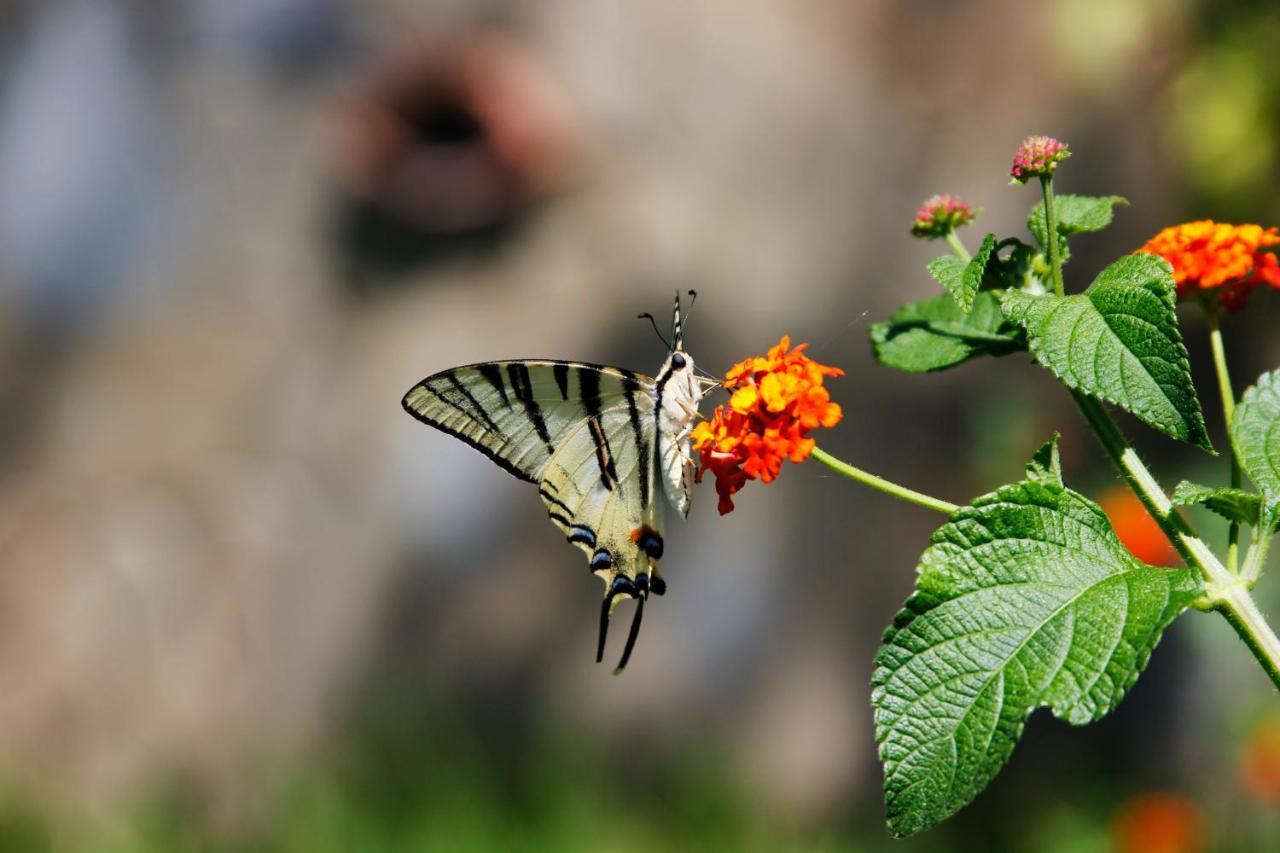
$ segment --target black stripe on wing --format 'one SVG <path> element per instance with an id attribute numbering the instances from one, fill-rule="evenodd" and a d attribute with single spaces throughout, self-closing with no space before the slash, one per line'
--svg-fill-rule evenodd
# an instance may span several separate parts
<path id="1" fill-rule="evenodd" d="M 509 407 L 510 403 L 504 381 L 502 372 L 499 365 L 492 363 L 477 365 L 476 370 L 490 383 L 499 394 L 504 405 Z"/>
<path id="2" fill-rule="evenodd" d="M 465 415 L 478 417 L 487 429 L 498 435 L 506 435 L 492 418 L 487 409 L 483 407 L 471 392 L 457 377 L 453 371 L 447 371 L 441 374 L 455 391 L 465 399 L 473 411 L 473 414 L 453 401 L 448 399 L 441 392 L 431 385 L 426 386 L 439 397 L 444 399 Z"/>
<path id="3" fill-rule="evenodd" d="M 606 489 L 612 491 L 618 481 L 616 467 L 610 447 L 601 425 L 602 401 L 600 390 L 600 374 L 593 371 L 579 371 L 579 380 L 581 400 L 595 447 L 601 482 Z M 624 383 L 624 396 L 626 393 L 625 388 L 626 376 L 623 371 L 613 371 Z"/>
<path id="4" fill-rule="evenodd" d="M 625 370 L 623 380 L 623 388 L 628 408 L 629 418 L 638 454 L 637 468 L 639 475 L 639 484 L 642 509 L 647 514 L 651 505 L 650 490 L 652 473 L 649 460 L 650 449 L 645 439 L 635 396 L 640 387 L 638 379 L 634 373 Z"/>
<path id="5" fill-rule="evenodd" d="M 523 405 L 527 416 L 532 423 L 539 437 L 545 444 L 549 455 L 554 453 L 555 449 L 551 442 L 545 419 L 538 401 L 534 398 L 531 378 L 527 366 L 520 362 L 509 362 L 507 366 L 507 373 L 516 397 Z"/>
<path id="6" fill-rule="evenodd" d="M 568 379 L 569 365 L 566 363 L 555 363 L 553 366 L 553 373 L 555 381 L 560 392 L 562 401 L 568 401 Z"/>

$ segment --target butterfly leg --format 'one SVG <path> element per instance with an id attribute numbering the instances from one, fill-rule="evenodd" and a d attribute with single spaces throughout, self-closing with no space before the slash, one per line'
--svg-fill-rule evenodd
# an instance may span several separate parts
<path id="1" fill-rule="evenodd" d="M 676 402 L 680 405 L 685 414 L 691 421 L 696 421 L 701 417 L 697 407 L 689 403 L 682 399 L 677 398 Z"/>

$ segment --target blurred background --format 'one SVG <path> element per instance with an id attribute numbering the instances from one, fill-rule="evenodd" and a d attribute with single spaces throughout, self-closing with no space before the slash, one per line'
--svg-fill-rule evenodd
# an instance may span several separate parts
<path id="1" fill-rule="evenodd" d="M 701 291 L 686 341 L 713 373 L 789 333 L 850 375 L 832 384 L 848 415 L 822 446 L 885 475 L 958 502 L 1018 477 L 1027 456 L 1058 427 L 1069 482 L 1123 515 L 1113 476 L 1064 395 L 1022 355 L 916 378 L 875 367 L 866 330 L 902 302 L 938 292 L 923 265 L 942 250 L 906 236 L 916 206 L 932 193 L 953 192 L 985 210 L 972 233 L 1020 234 L 1035 192 L 1006 186 L 1009 157 L 1025 134 L 1050 133 L 1072 144 L 1059 191 L 1126 195 L 1111 230 L 1075 240 L 1069 288 L 1167 225 L 1193 218 L 1280 223 L 1280 12 L 1272 3 L 1144 0 L 790 2 L 559 0 L 9 0 L 0 4 L 0 851 L 803 850 L 1264 850 L 1280 846 L 1280 701 L 1224 621 L 1192 614 L 1177 622 L 1119 711 L 1082 731 L 1037 713 L 1007 769 L 965 813 L 921 837 L 892 843 L 884 828 L 867 685 L 877 639 L 911 589 L 915 562 L 938 518 L 800 465 L 769 489 L 748 488 L 725 518 L 704 486 L 687 524 L 670 523 L 664 569 L 671 590 L 651 605 L 634 660 L 622 679 L 592 661 L 600 587 L 547 521 L 533 491 L 459 443 L 404 416 L 398 399 L 413 382 L 446 366 L 505 357 L 569 357 L 655 371 L 665 351 L 637 312 L 666 313 L 675 288 Z M 1261 293 L 1226 329 L 1239 388 L 1280 362 L 1280 293 Z M 1184 476 L 1225 484 L 1223 465 L 1128 422 L 1129 430 L 1169 484 Z M 1184 325 L 1217 443 L 1223 443 L 1202 323 L 1189 311 Z M 1263 605 L 1280 615 L 1280 584 L 1263 579 Z"/>

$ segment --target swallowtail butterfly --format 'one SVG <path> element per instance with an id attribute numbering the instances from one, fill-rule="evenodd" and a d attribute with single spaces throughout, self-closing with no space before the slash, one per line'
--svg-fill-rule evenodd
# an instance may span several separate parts
<path id="1" fill-rule="evenodd" d="M 602 660 L 609 619 L 621 598 L 636 599 L 636 609 L 617 673 L 626 666 L 634 647 L 648 594 L 663 595 L 666 585 L 657 568 L 664 551 L 662 496 L 687 517 L 695 468 L 689 440 L 704 388 L 690 356 L 683 349 L 680 295 L 676 295 L 670 351 L 655 378 L 614 367 L 570 361 L 524 360 L 490 362 L 448 369 L 428 377 L 409 389 L 401 404 L 411 416 L 471 445 L 511 474 L 536 485 L 549 517 L 568 541 L 586 553 L 590 571 L 605 581 L 596 661 Z"/>

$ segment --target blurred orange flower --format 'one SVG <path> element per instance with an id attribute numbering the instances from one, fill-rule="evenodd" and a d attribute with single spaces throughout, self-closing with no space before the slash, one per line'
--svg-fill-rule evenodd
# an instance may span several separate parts
<path id="1" fill-rule="evenodd" d="M 1240 763 L 1240 776 L 1244 789 L 1258 802 L 1273 807 L 1280 807 L 1280 716 L 1273 715 L 1256 725 L 1245 744 Z"/>
<path id="2" fill-rule="evenodd" d="M 766 355 L 744 359 L 728 371 L 723 387 L 732 394 L 727 406 L 718 406 L 712 418 L 696 426 L 691 435 L 693 446 L 700 454 L 698 481 L 707 470 L 715 475 L 720 514 L 726 514 L 734 508 L 732 497 L 749 480 L 773 481 L 780 473 L 782 462 L 789 458 L 794 464 L 806 460 L 816 442 L 806 434 L 817 427 L 834 427 L 842 418 L 841 406 L 830 401 L 829 392 L 823 387 L 824 377 L 845 375 L 841 369 L 820 364 L 803 354 L 806 343 L 791 349 L 790 338 L 785 335 Z"/>
<path id="3" fill-rule="evenodd" d="M 1100 506 L 1111 522 L 1112 526 L 1123 545 L 1136 557 L 1149 565 L 1162 566 L 1178 565 L 1179 556 L 1175 548 L 1133 492 L 1127 486 L 1115 486 L 1101 497 Z"/>
<path id="4" fill-rule="evenodd" d="M 1200 292 L 1216 290 L 1221 303 L 1229 312 L 1245 306 L 1254 288 L 1263 283 L 1280 288 L 1280 262 L 1270 248 L 1280 245 L 1280 235 L 1275 227 L 1265 229 L 1255 224 L 1233 225 L 1203 219 L 1163 229 L 1137 251 L 1161 256 L 1171 264 L 1180 299 L 1188 299 Z"/>
<path id="5" fill-rule="evenodd" d="M 1204 849 L 1206 833 L 1204 817 L 1199 807 L 1184 796 L 1168 792 L 1153 791 L 1135 795 L 1123 804 L 1112 819 L 1111 832 L 1114 848 L 1119 853 L 1195 853 Z"/>

